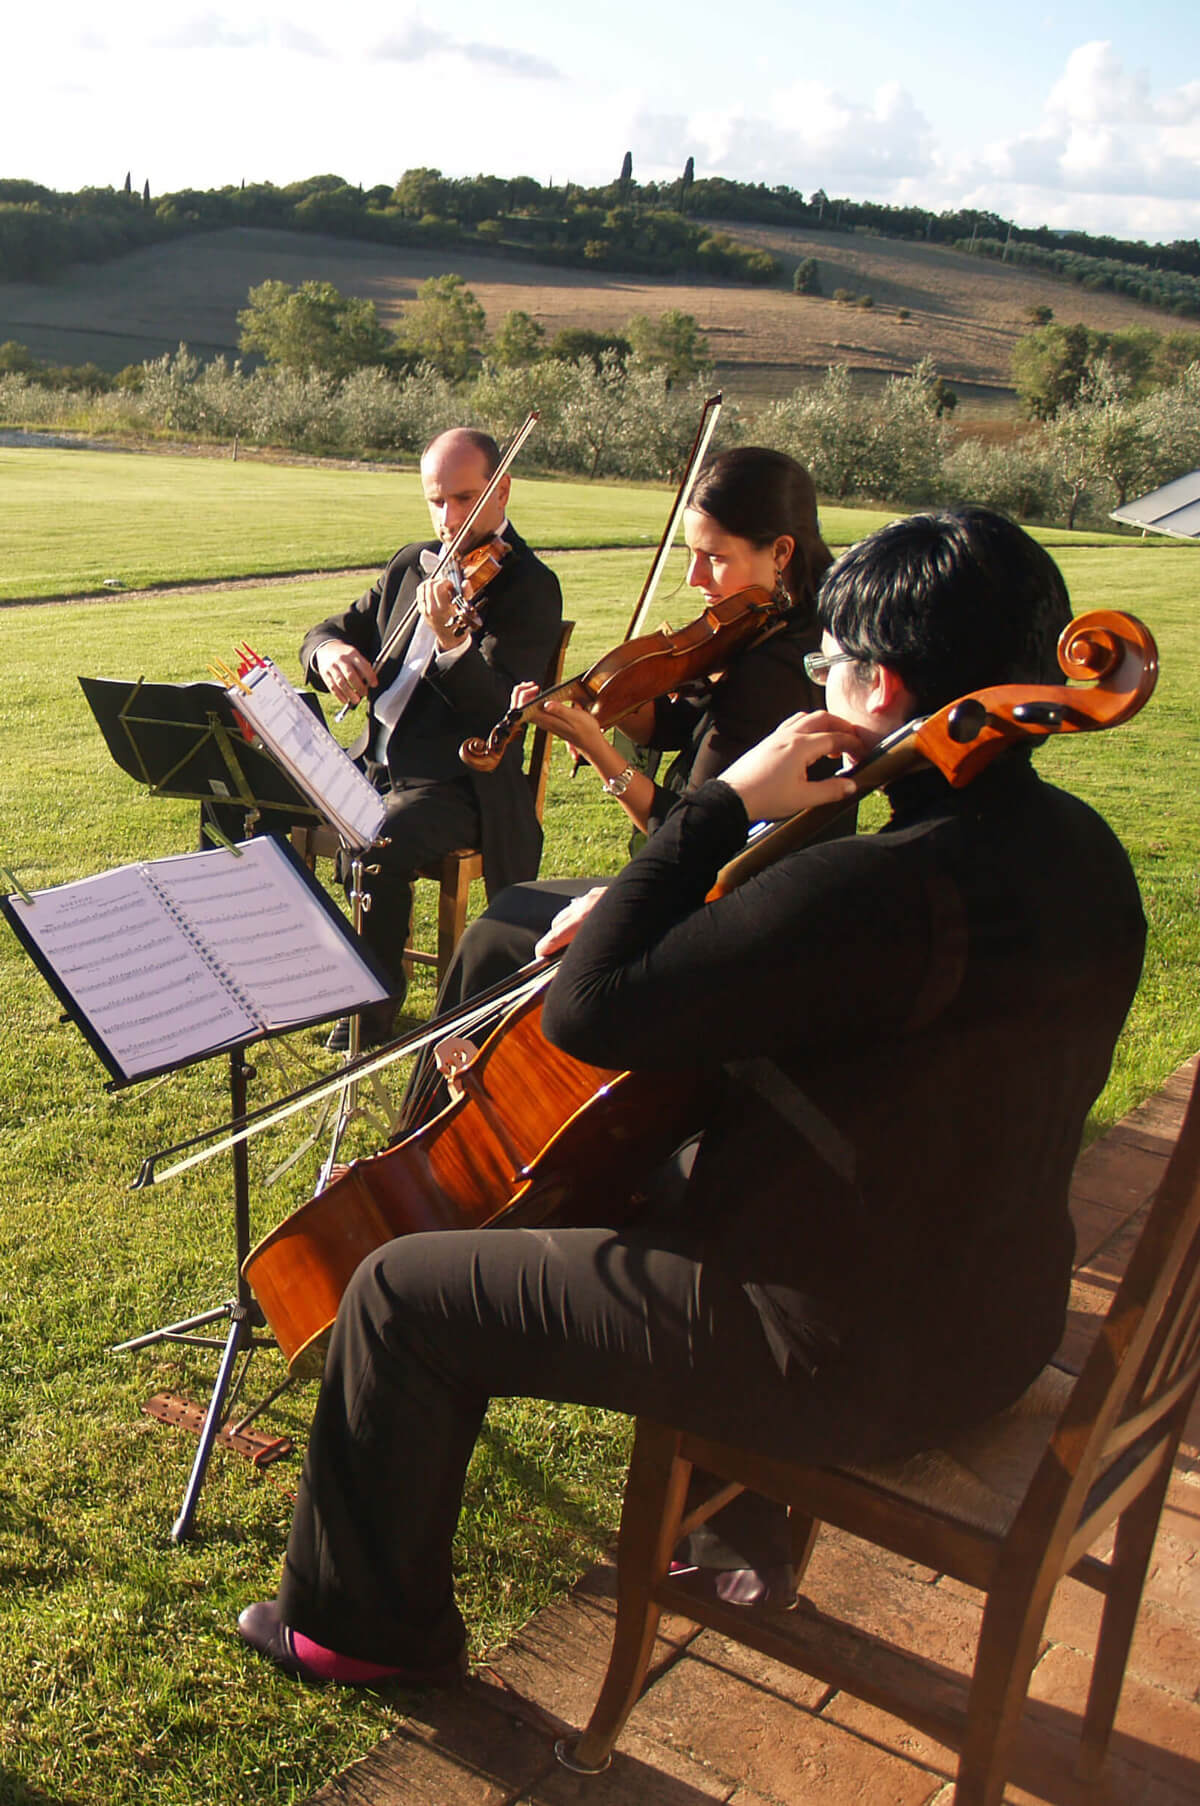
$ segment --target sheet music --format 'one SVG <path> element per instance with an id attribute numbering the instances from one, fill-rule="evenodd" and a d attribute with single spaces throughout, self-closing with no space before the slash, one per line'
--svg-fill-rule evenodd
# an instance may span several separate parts
<path id="1" fill-rule="evenodd" d="M 32 906 L 12 900 L 24 933 L 35 943 L 125 1075 L 132 1078 L 196 1056 L 206 1048 L 232 1044 L 255 1033 L 257 1025 L 246 1004 L 224 985 L 136 866 L 131 866 L 36 893 Z"/>
<path id="2" fill-rule="evenodd" d="M 127 1081 L 168 1069 L 268 1032 L 322 1019 L 386 998 L 387 990 L 359 951 L 351 930 L 318 895 L 285 845 L 266 836 L 243 843 L 239 853 L 222 848 L 132 865 L 35 893 L 29 903 L 15 896 L 3 899 L 5 913 L 119 1076 Z"/>
<path id="3" fill-rule="evenodd" d="M 237 711 L 245 716 L 270 751 L 275 755 L 351 847 L 365 848 L 380 836 L 387 813 L 381 796 L 315 715 L 301 701 L 298 693 L 270 660 L 259 660 L 239 681 L 245 687 L 227 690 Z"/>
<path id="4" fill-rule="evenodd" d="M 347 988 L 354 988 L 360 1002 L 382 1001 L 387 990 L 366 972 L 359 954 L 335 921 L 321 909 L 297 909 L 298 900 L 310 901 L 307 887 L 279 843 L 269 836 L 242 842 L 240 859 L 225 849 L 156 860 L 151 869 L 154 883 L 196 932 L 224 971 L 236 975 L 236 983 L 262 1025 L 274 1029 L 333 1014 L 346 1007 Z"/>

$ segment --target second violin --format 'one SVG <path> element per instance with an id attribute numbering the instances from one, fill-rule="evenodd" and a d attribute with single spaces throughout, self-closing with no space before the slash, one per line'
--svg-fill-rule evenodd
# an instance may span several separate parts
<path id="1" fill-rule="evenodd" d="M 583 673 L 537 695 L 506 714 L 486 738 L 468 738 L 460 748 L 460 757 L 473 771 L 493 771 L 509 745 L 539 706 L 549 700 L 565 700 L 587 709 L 602 728 L 608 728 L 657 697 L 679 690 L 696 679 L 713 675 L 731 659 L 783 624 L 791 607 L 790 598 L 780 592 L 752 586 L 709 603 L 698 617 L 676 632 L 666 627 L 624 642 L 601 657 Z"/>

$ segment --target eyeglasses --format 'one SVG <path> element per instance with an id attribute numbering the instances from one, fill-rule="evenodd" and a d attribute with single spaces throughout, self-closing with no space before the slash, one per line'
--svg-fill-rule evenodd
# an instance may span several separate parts
<path id="1" fill-rule="evenodd" d="M 834 655 L 827 655 L 817 650 L 804 654 L 803 665 L 808 678 L 815 684 L 824 686 L 827 681 L 830 670 L 839 663 L 862 660 L 858 653 L 842 651 Z"/>

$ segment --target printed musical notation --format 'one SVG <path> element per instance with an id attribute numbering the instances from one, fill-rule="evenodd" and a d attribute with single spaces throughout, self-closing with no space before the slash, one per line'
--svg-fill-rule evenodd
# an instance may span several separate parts
<path id="1" fill-rule="evenodd" d="M 350 848 L 370 847 L 382 832 L 386 813 L 383 799 L 326 728 L 303 703 L 299 694 L 273 663 L 242 646 L 243 667 L 226 689 L 236 709 L 256 732 L 266 748 L 301 787 Z"/>
<path id="2" fill-rule="evenodd" d="M 267 1033 L 303 1026 L 387 997 L 387 983 L 346 922 L 285 843 L 265 835 L 229 849 L 190 853 L 125 867 L 29 895 L 0 898 L 0 905 L 28 950 L 115 1077 L 126 1082 L 166 1070 Z"/>

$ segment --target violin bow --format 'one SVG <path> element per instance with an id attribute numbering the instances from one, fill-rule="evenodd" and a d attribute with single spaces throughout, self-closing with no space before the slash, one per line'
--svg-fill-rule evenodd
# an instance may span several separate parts
<path id="1" fill-rule="evenodd" d="M 656 553 L 631 617 L 624 639 L 631 639 L 640 632 L 671 551 L 692 484 L 705 456 L 723 405 L 722 393 L 718 392 L 706 400 L 698 428 L 670 514 Z"/>
<path id="2" fill-rule="evenodd" d="M 446 547 L 427 579 L 434 582 L 444 574 L 468 536 L 473 525 L 509 469 L 540 417 L 540 410 L 530 410 L 521 426 L 515 432 L 498 465 L 458 530 Z M 376 669 L 388 657 L 395 646 L 407 631 L 417 611 L 416 601 L 395 625 L 382 643 L 375 660 Z M 335 715 L 335 721 L 340 722 L 353 710 L 354 704 L 346 702 Z"/>
<path id="3" fill-rule="evenodd" d="M 382 1071 L 401 1058 L 417 1053 L 453 1033 L 466 1033 L 495 1015 L 499 1006 L 514 1008 L 548 986 L 562 955 L 557 952 L 544 959 L 536 959 L 511 976 L 385 1046 L 340 1066 L 334 1075 L 319 1078 L 247 1114 L 236 1124 L 225 1124 L 199 1132 L 188 1139 L 145 1156 L 130 1189 L 136 1190 L 162 1183 L 279 1124 L 297 1112 L 347 1086 Z M 162 1171 L 158 1170 L 158 1162 L 176 1156 L 184 1156 Z"/>
<path id="4" fill-rule="evenodd" d="M 1158 673 L 1157 647 L 1149 630 L 1138 618 L 1121 611 L 1096 610 L 1075 617 L 1061 633 L 1056 651 L 1060 667 L 1073 685 L 1012 684 L 982 689 L 902 726 L 877 744 L 849 773 L 858 786 L 850 798 L 809 808 L 759 833 L 718 874 L 708 900 L 716 900 L 812 838 L 866 794 L 896 780 L 922 764 L 931 765 L 956 789 L 965 786 L 1003 750 L 1015 744 L 1040 745 L 1050 734 L 1094 731 L 1122 724 L 1140 711 L 1154 691 Z"/>

